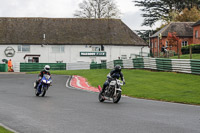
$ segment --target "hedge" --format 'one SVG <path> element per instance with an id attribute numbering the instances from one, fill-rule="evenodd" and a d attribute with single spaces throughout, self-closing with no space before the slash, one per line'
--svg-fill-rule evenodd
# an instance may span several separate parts
<path id="1" fill-rule="evenodd" d="M 192 53 L 200 53 L 200 44 L 191 44 L 192 49 Z M 190 45 L 186 46 L 185 46 L 181 48 L 182 55 L 183 54 L 189 54 L 190 52 Z"/>

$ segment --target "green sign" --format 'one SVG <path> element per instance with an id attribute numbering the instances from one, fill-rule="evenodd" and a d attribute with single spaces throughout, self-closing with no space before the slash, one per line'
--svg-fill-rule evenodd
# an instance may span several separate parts
<path id="1" fill-rule="evenodd" d="M 106 52 L 80 52 L 80 56 L 106 56 Z"/>

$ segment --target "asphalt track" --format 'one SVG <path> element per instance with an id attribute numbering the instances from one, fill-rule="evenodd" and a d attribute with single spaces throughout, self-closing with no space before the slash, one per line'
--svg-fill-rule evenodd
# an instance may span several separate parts
<path id="1" fill-rule="evenodd" d="M 138 99 L 125 97 L 122 97 L 121 101 L 117 104 L 113 104 L 112 102 L 108 102 L 102 103 L 98 102 L 98 94 L 76 89 L 66 88 L 66 82 L 69 76 L 59 76 L 53 75 L 53 86 L 48 91 L 45 97 L 37 97 L 34 95 L 33 82 L 37 77 L 37 75 L 10 75 L 4 74 L 0 76 L 0 123 L 20 133 L 200 133 L 200 106 L 188 105 L 155 101 Z"/>

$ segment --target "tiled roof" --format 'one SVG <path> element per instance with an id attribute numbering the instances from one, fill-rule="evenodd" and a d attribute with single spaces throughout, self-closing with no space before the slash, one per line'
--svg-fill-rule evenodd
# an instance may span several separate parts
<path id="1" fill-rule="evenodd" d="M 192 24 L 193 26 L 194 22 L 172 22 L 168 25 L 167 25 L 163 28 L 157 32 L 153 35 L 150 37 L 159 37 L 157 36 L 161 33 L 163 37 L 166 36 L 168 36 L 168 32 L 176 32 L 179 37 L 192 37 L 193 35 L 193 29 Z"/>

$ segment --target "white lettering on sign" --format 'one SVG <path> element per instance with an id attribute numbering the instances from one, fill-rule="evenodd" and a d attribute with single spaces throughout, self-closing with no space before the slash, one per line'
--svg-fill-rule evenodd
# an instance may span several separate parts
<path id="1" fill-rule="evenodd" d="M 104 52 L 80 52 L 80 56 L 106 56 L 106 53 Z"/>

